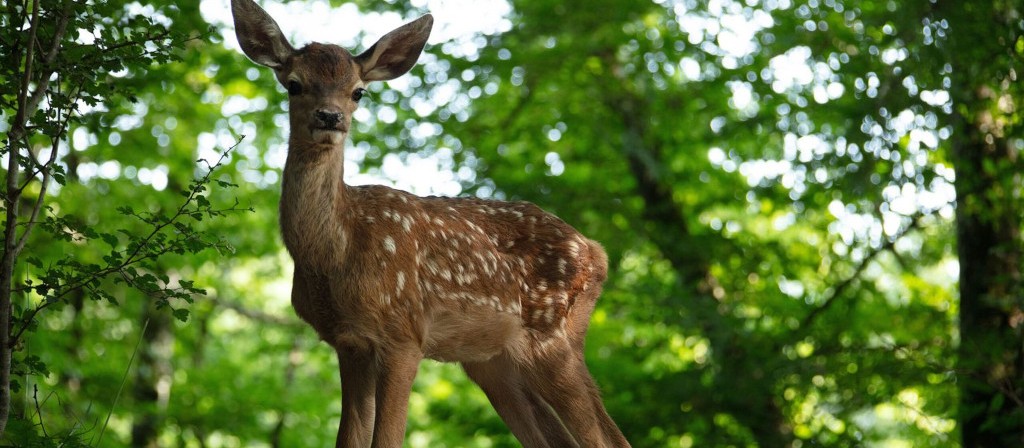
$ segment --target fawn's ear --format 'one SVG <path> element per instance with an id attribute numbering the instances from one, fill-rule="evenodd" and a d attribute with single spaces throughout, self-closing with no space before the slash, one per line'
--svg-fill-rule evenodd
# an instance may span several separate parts
<path id="1" fill-rule="evenodd" d="M 427 14 L 390 32 L 381 38 L 370 48 L 355 58 L 361 69 L 361 78 L 364 82 L 393 79 L 407 72 L 416 62 L 425 45 L 433 24 L 433 19 L 431 15 Z"/>
<path id="2" fill-rule="evenodd" d="M 276 69 L 282 67 L 289 56 L 293 54 L 295 50 L 284 36 L 280 28 L 270 15 L 252 0 L 231 0 L 232 12 L 235 28 L 236 36 L 243 51 L 250 59 L 259 64 Z"/>

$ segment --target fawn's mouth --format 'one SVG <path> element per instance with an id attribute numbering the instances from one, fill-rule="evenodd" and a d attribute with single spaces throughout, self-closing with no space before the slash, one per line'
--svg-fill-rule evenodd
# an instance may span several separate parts
<path id="1" fill-rule="evenodd" d="M 346 130 L 337 127 L 329 128 L 316 127 L 316 128 L 311 129 L 311 136 L 314 141 L 318 143 L 324 143 L 335 144 L 339 143 L 343 140 L 346 133 Z"/>
<path id="2" fill-rule="evenodd" d="M 339 133 L 346 133 L 348 128 L 339 124 L 334 126 L 310 126 L 310 129 L 313 134 L 338 132 Z"/>

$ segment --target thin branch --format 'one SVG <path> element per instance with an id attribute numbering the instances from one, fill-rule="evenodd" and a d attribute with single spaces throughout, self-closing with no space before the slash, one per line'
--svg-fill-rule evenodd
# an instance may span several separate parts
<path id="1" fill-rule="evenodd" d="M 31 83 L 34 66 L 35 52 L 34 42 L 35 42 L 38 29 L 38 21 L 40 2 L 34 2 L 28 40 L 28 45 L 26 45 L 25 66 L 18 94 L 18 110 L 13 124 L 12 129 L 19 127 L 23 130 L 25 122 L 27 122 L 29 95 L 28 91 Z"/>
<path id="2" fill-rule="evenodd" d="M 58 406 L 64 410 L 74 422 L 70 428 L 66 432 L 64 440 L 65 442 L 76 436 L 76 431 L 80 430 L 80 434 L 84 435 L 93 431 L 98 424 L 98 419 L 93 421 L 91 425 L 86 426 L 83 422 L 86 417 L 77 415 L 76 406 L 71 406 L 60 399 L 60 395 L 54 393 L 58 402 Z M 89 401 L 83 415 L 88 416 L 92 409 L 93 402 Z"/>
<path id="3" fill-rule="evenodd" d="M 26 245 L 30 233 L 34 227 L 40 211 L 42 208 L 52 175 L 53 165 L 55 163 L 58 152 L 60 139 L 60 131 L 52 138 L 52 144 L 49 159 L 44 165 L 41 165 L 42 178 L 37 199 L 31 211 L 29 219 L 22 233 L 15 246 L 15 253 L 20 253 Z M 64 115 L 64 123 L 59 125 L 60 130 L 66 130 L 69 125 L 71 115 L 74 112 L 69 108 Z M 58 88 L 60 88 L 60 84 L 58 80 Z M 26 180 L 27 184 L 31 177 Z"/>
<path id="4" fill-rule="evenodd" d="M 39 425 L 44 437 L 49 439 L 49 436 L 45 428 L 44 420 L 42 416 L 42 412 L 38 398 L 38 384 L 33 384 L 33 399 L 40 424 Z"/>
<path id="5" fill-rule="evenodd" d="M 129 40 L 102 48 L 102 51 L 94 54 L 103 54 L 111 51 L 136 45 L 143 45 L 146 43 L 167 37 L 170 33 L 169 29 L 154 35 L 148 34 L 141 39 L 137 40 Z"/>
<path id="6" fill-rule="evenodd" d="M 513 121 L 521 116 L 521 111 L 530 103 L 535 91 L 532 79 L 528 77 L 528 82 L 524 85 L 525 95 L 521 95 L 518 102 L 513 107 L 500 121 L 500 124 L 496 127 L 499 129 L 509 129 L 511 126 Z"/>
<path id="7" fill-rule="evenodd" d="M 9 222 L 12 216 L 16 216 L 18 209 L 18 198 L 20 191 L 17 187 L 17 182 L 19 167 L 18 155 L 20 151 L 16 146 L 27 135 L 25 126 L 28 120 L 29 88 L 31 84 L 35 55 L 33 44 L 38 28 L 38 21 L 40 2 L 36 1 L 34 5 L 30 26 L 27 49 L 25 57 L 25 66 L 17 96 L 17 109 L 8 134 L 8 161 L 7 192 L 5 199 L 8 203 Z M 8 239 L 8 247 L 12 247 L 13 240 Z"/>
<path id="8" fill-rule="evenodd" d="M 161 256 L 175 249 L 175 245 L 165 245 L 156 250 L 140 255 L 143 248 L 148 247 L 150 242 L 163 230 L 170 226 L 183 216 L 191 214 L 188 207 L 201 190 L 193 186 L 185 201 L 169 219 L 155 226 L 153 231 L 137 243 L 133 251 L 116 265 L 110 264 L 75 281 L 64 287 L 59 294 L 52 295 L 46 300 L 39 304 L 20 319 L 22 323 L 20 327 L 7 342 L 7 347 L 13 347 L 29 327 L 37 314 L 57 302 L 70 292 L 86 286 L 93 281 L 118 272 L 128 284 L 134 286 L 135 284 L 130 275 L 124 270 L 131 265 Z M 242 135 L 235 144 L 223 152 L 217 162 L 211 165 L 207 162 L 209 169 L 207 173 L 198 180 L 198 185 L 204 185 L 208 183 L 214 171 L 222 165 L 230 152 L 234 150 L 246 136 Z M 234 207 L 219 211 L 242 210 Z"/>
<path id="9" fill-rule="evenodd" d="M 830 294 L 826 297 L 821 305 L 813 309 L 802 319 L 797 331 L 799 335 L 805 333 L 810 326 L 824 313 L 830 309 L 846 291 L 863 273 L 872 261 L 879 255 L 885 252 L 892 251 L 897 241 L 912 231 L 920 228 L 920 220 L 926 215 L 918 214 L 905 229 L 882 245 L 874 249 L 858 264 L 853 273 L 841 281 L 832 289 Z"/>
<path id="10" fill-rule="evenodd" d="M 125 384 L 132 365 L 142 343 L 147 328 L 150 321 L 147 319 L 142 328 L 139 338 L 130 358 L 120 385 L 116 394 L 107 417 L 101 429 L 96 443 L 97 447 L 102 440 L 103 435 L 116 406 Z"/>
<path id="11" fill-rule="evenodd" d="M 288 364 L 285 373 L 285 393 L 288 393 L 294 383 L 295 376 L 295 372 L 299 364 L 298 360 L 300 359 L 298 355 L 300 348 L 300 338 L 293 338 L 292 345 L 288 357 Z M 281 435 L 286 425 L 289 413 L 284 409 L 280 409 L 278 421 L 271 432 L 269 437 L 271 447 L 276 448 L 281 447 Z"/>
<path id="12" fill-rule="evenodd" d="M 152 240 L 158 233 L 175 222 L 177 218 L 185 215 L 188 206 L 200 192 L 198 188 L 192 188 L 185 200 L 171 219 L 155 227 L 153 231 L 142 240 L 145 242 Z M 232 146 L 222 153 L 218 160 L 199 181 L 200 185 L 208 183 L 211 176 L 215 169 L 222 165 L 228 154 L 237 147 L 245 137 L 243 134 Z M 139 244 L 127 259 L 133 259 L 145 245 Z"/>
<path id="13" fill-rule="evenodd" d="M 242 316 L 257 322 L 266 323 L 282 326 L 299 328 L 305 326 L 300 321 L 270 314 L 262 311 L 249 308 L 242 305 L 236 302 L 215 297 L 207 296 L 206 300 L 208 300 L 216 306 L 231 310 Z"/>
<path id="14" fill-rule="evenodd" d="M 128 266 L 153 259 L 170 252 L 174 248 L 162 245 L 161 249 L 136 258 L 128 259 L 115 266 L 108 265 L 107 267 L 91 273 L 66 286 L 59 294 L 52 295 L 46 300 L 38 305 L 21 318 L 22 326 L 13 334 L 8 345 L 13 347 L 27 330 L 37 314 L 54 304 L 59 302 L 66 295 L 80 288 L 87 287 L 93 281 L 115 273 L 120 274 L 123 280 L 130 286 L 139 288 L 137 284 L 125 270 Z M 140 245 L 144 247 L 147 240 Z M 154 291 L 145 291 L 149 294 Z M 172 221 L 179 217 L 175 216 Z"/>
<path id="15" fill-rule="evenodd" d="M 51 49 L 45 56 L 43 61 L 44 70 L 40 76 L 35 90 L 26 104 L 30 110 L 35 110 L 48 90 L 51 75 L 53 74 L 52 64 L 60 50 L 62 40 L 64 36 L 70 17 L 69 10 L 65 9 L 61 14 L 53 38 Z M 30 42 L 34 42 L 35 38 L 33 37 Z M 34 49 L 34 44 L 29 46 Z M 28 87 L 25 86 L 26 92 Z M 40 3 L 37 0 L 36 4 Z"/>
<path id="16" fill-rule="evenodd" d="M 57 30 L 52 41 L 51 47 L 44 59 L 47 65 L 52 64 L 55 60 L 62 46 L 62 40 L 66 30 L 66 28 L 70 18 L 70 7 L 61 12 L 61 20 L 58 24 Z"/>

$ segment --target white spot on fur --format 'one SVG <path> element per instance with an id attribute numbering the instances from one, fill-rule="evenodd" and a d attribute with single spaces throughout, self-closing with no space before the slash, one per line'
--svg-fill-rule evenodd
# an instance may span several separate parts
<path id="1" fill-rule="evenodd" d="M 390 236 L 386 236 L 383 241 L 384 248 L 390 253 L 395 254 L 397 250 L 395 240 Z"/>
<path id="2" fill-rule="evenodd" d="M 405 276 L 404 272 L 400 271 L 397 274 L 396 294 L 401 294 L 401 292 L 404 288 L 405 284 Z"/>
<path id="3" fill-rule="evenodd" d="M 576 241 L 569 241 L 568 245 L 570 254 L 575 258 L 578 257 L 579 253 L 580 246 L 579 245 Z"/>
<path id="4" fill-rule="evenodd" d="M 337 240 L 340 246 L 338 249 L 343 250 L 347 247 L 348 239 L 347 232 L 343 229 L 339 229 L 337 235 Z"/>

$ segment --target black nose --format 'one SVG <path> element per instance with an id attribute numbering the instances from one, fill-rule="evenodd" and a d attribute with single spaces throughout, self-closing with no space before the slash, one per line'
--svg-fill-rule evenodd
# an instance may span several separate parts
<path id="1" fill-rule="evenodd" d="M 315 112 L 315 117 L 319 122 L 320 126 L 326 128 L 334 128 L 341 121 L 342 115 L 340 112 L 336 112 L 320 109 Z"/>

